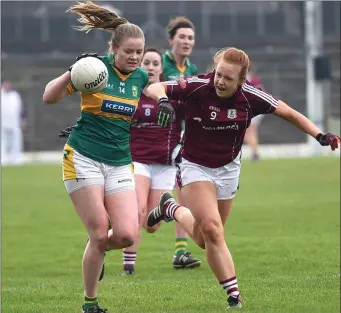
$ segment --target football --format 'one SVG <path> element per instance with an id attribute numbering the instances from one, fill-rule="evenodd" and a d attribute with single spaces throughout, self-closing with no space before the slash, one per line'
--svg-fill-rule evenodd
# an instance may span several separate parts
<path id="1" fill-rule="evenodd" d="M 108 79 L 108 70 L 105 64 L 99 59 L 95 57 L 90 56 L 88 57 L 82 58 L 75 63 L 72 67 L 71 72 L 71 81 L 75 88 L 79 91 L 83 93 L 93 94 L 101 91 L 106 86 Z"/>

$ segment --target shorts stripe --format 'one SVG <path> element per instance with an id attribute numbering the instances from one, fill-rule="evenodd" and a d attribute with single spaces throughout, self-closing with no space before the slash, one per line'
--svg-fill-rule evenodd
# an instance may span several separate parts
<path id="1" fill-rule="evenodd" d="M 176 165 L 176 170 L 177 168 L 176 175 L 176 179 L 178 187 L 181 189 L 183 185 L 182 182 L 181 171 L 180 167 L 178 163 L 174 164 Z"/>
<path id="2" fill-rule="evenodd" d="M 134 163 L 131 163 L 130 166 L 131 171 L 134 176 Z"/>
<path id="3" fill-rule="evenodd" d="M 63 180 L 69 180 L 76 179 L 77 177 L 74 161 L 74 151 L 72 147 L 67 144 L 64 146 L 63 163 Z"/>

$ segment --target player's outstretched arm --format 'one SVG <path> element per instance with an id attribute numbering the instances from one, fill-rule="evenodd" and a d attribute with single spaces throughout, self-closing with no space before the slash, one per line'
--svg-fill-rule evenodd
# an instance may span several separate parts
<path id="1" fill-rule="evenodd" d="M 166 93 L 167 91 L 167 87 L 165 83 L 163 82 L 158 82 L 160 83 L 155 83 L 151 84 L 148 88 L 145 89 L 144 93 L 149 97 L 156 101 L 158 101 L 162 98 L 167 98 L 167 94 Z"/>
<path id="2" fill-rule="evenodd" d="M 49 82 L 46 86 L 44 91 L 43 98 L 44 103 L 49 104 L 53 104 L 57 103 L 65 97 L 69 95 L 70 94 L 67 88 L 67 86 L 69 83 L 71 79 L 71 75 L 70 71 L 67 71 L 67 72 Z"/>
<path id="3" fill-rule="evenodd" d="M 167 93 L 167 87 L 165 83 L 154 83 L 149 86 L 146 90 L 146 94 L 151 98 L 157 101 L 158 101 L 158 105 L 157 120 L 158 124 L 163 127 L 169 127 L 174 120 L 175 118 L 175 112 L 169 100 L 166 91 Z"/>
<path id="4" fill-rule="evenodd" d="M 301 130 L 303 132 L 313 137 L 323 146 L 330 146 L 333 151 L 339 146 L 340 140 L 339 136 L 330 133 L 324 134 L 321 131 L 317 126 L 306 117 L 302 114 L 292 108 L 282 101 L 279 101 L 276 109 L 274 112 L 274 114 L 291 123 Z"/>

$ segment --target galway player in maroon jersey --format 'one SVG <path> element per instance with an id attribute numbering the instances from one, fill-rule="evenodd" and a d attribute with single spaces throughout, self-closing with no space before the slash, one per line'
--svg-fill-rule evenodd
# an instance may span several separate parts
<path id="1" fill-rule="evenodd" d="M 232 47 L 218 52 L 214 59 L 215 63 L 215 70 L 207 75 L 200 75 L 186 78 L 179 81 L 170 81 L 162 83 L 153 84 L 147 88 L 148 95 L 159 102 L 158 121 L 160 125 L 168 125 L 174 114 L 174 110 L 168 99 L 185 101 L 185 124 L 184 144 L 181 150 L 182 162 L 177 165 L 178 169 L 177 176 L 182 188 L 182 192 L 186 205 L 191 209 L 178 205 L 170 193 L 164 193 L 161 198 L 159 204 L 148 216 L 147 224 L 151 227 L 163 220 L 168 221 L 175 220 L 183 226 L 200 247 L 206 250 L 207 260 L 221 286 L 227 293 L 227 307 L 242 307 L 242 301 L 239 291 L 233 260 L 224 238 L 224 227 L 227 218 L 232 208 L 233 199 L 237 191 L 241 165 L 241 150 L 246 130 L 250 123 L 252 118 L 260 114 L 272 113 L 292 124 L 302 131 L 316 138 L 319 143 L 324 146 L 331 146 L 332 151 L 339 147 L 340 137 L 329 133 L 325 135 L 307 118 L 284 103 L 246 81 L 249 64 L 249 58 L 244 51 Z"/>
<path id="2" fill-rule="evenodd" d="M 174 164 L 174 160 L 179 151 L 177 147 L 180 141 L 181 127 L 183 116 L 183 112 L 182 107 L 175 103 L 176 114 L 177 118 L 169 127 L 161 127 L 157 122 L 157 115 L 158 105 L 157 101 L 142 95 L 139 101 L 138 107 L 134 115 L 134 119 L 131 128 L 131 137 L 130 144 L 132 157 L 134 164 L 134 172 L 140 219 L 140 228 L 144 227 L 149 232 L 155 232 L 160 224 L 149 227 L 146 224 L 147 214 L 158 204 L 160 197 L 164 192 L 173 190 L 176 182 L 176 169 Z M 146 49 L 140 66 L 149 73 L 149 84 L 159 82 L 162 71 L 162 60 L 160 52 L 155 49 Z M 123 250 L 123 274 L 133 274 L 135 271 L 135 265 L 137 252 L 141 238 L 141 232 L 139 232 L 138 238 L 134 241 L 134 245 Z M 201 261 L 187 252 L 173 259 L 173 267 L 190 268 L 200 267 Z"/>

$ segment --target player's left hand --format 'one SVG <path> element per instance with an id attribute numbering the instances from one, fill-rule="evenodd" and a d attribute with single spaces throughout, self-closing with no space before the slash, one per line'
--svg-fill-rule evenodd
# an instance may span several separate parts
<path id="1" fill-rule="evenodd" d="M 63 138 L 67 137 L 65 138 L 68 138 L 74 126 L 69 126 L 71 127 L 68 127 L 60 131 L 59 136 L 59 137 Z"/>
<path id="2" fill-rule="evenodd" d="M 340 139 L 340 137 L 331 133 L 325 133 L 327 134 L 320 133 L 314 138 L 323 146 L 330 146 L 333 151 L 339 147 Z"/>
<path id="3" fill-rule="evenodd" d="M 175 111 L 173 107 L 170 103 L 168 99 L 169 98 L 161 98 L 159 101 L 157 116 L 157 121 L 160 126 L 165 127 L 169 127 L 173 121 L 175 117 Z"/>
<path id="4" fill-rule="evenodd" d="M 76 57 L 76 61 L 78 61 L 83 58 L 90 57 L 94 57 L 99 59 L 102 60 L 98 55 L 97 53 L 84 53 L 86 54 L 81 54 L 81 55 Z M 71 72 L 72 68 L 73 65 L 69 67 L 69 71 Z"/>
<path id="5" fill-rule="evenodd" d="M 84 54 L 79 55 L 81 56 L 77 56 L 76 61 L 77 61 L 83 58 L 90 57 L 94 57 L 99 59 L 102 60 L 98 55 L 97 53 L 86 53 Z"/>

